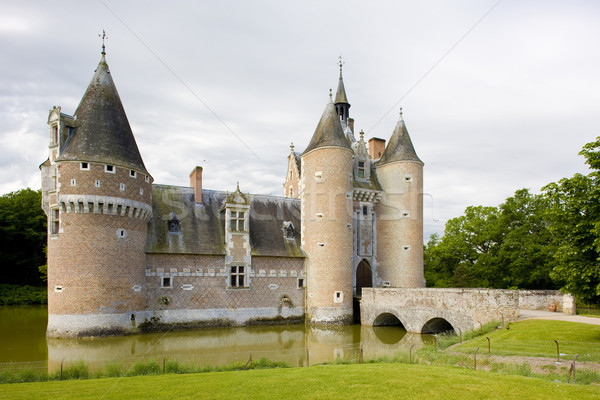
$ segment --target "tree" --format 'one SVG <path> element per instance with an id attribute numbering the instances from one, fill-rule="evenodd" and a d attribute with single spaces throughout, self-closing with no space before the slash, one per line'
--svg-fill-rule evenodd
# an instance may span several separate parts
<path id="1" fill-rule="evenodd" d="M 576 174 L 571 178 L 564 178 L 543 188 L 550 203 L 550 208 L 548 214 L 555 243 L 557 247 L 554 259 L 553 278 L 561 282 L 563 289 L 575 295 L 582 300 L 589 303 L 600 303 L 600 168 L 600 136 L 596 141 L 586 144 L 579 154 L 584 156 L 592 171 L 589 175 Z"/>
<path id="2" fill-rule="evenodd" d="M 41 192 L 27 188 L 0 196 L 0 267 L 3 271 L 0 275 L 0 283 L 41 285 L 38 267 L 46 262 L 43 249 L 46 243 L 47 227 L 46 229 L 47 219 L 41 208 Z"/>

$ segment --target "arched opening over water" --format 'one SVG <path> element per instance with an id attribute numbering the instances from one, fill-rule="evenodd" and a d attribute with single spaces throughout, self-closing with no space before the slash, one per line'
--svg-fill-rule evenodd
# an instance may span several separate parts
<path id="1" fill-rule="evenodd" d="M 372 287 L 372 271 L 371 267 L 369 263 L 365 258 L 358 265 L 356 271 L 356 295 L 361 296 L 363 287 Z"/>
<path id="2" fill-rule="evenodd" d="M 445 332 L 451 333 L 455 333 L 454 327 L 446 320 L 442 318 L 433 318 L 425 323 L 421 331 L 422 334 L 433 334 Z"/>
<path id="3" fill-rule="evenodd" d="M 402 327 L 404 330 L 405 328 L 401 321 L 394 315 L 390 313 L 383 313 L 378 316 L 374 319 L 373 325 L 374 327 L 381 326 L 397 326 Z"/>

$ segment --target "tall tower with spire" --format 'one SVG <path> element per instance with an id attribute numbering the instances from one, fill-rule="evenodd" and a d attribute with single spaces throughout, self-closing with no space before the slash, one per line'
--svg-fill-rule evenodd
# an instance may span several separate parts
<path id="1" fill-rule="evenodd" d="M 417 155 L 409 135 L 400 108 L 400 115 L 397 124 L 381 158 L 375 165 L 378 180 L 384 192 L 380 202 L 376 208 L 378 218 L 377 225 L 377 250 L 379 266 L 378 272 L 381 279 L 386 282 L 386 286 L 397 287 L 425 287 L 423 269 L 423 163 Z"/>
<path id="2" fill-rule="evenodd" d="M 353 276 L 352 253 L 353 249 L 351 173 L 353 165 L 353 152 L 347 139 L 335 105 L 330 96 L 330 100 L 325 109 L 309 144 L 301 156 L 301 179 L 300 183 L 302 247 L 307 257 L 305 263 L 307 293 L 306 298 L 306 321 L 315 324 L 349 324 L 353 322 Z"/>
<path id="3" fill-rule="evenodd" d="M 49 159 L 41 165 L 42 177 L 42 206 L 48 217 L 48 336 L 90 336 L 113 333 L 125 333 L 135 329 L 146 317 L 147 302 L 145 291 L 145 247 L 148 223 L 152 215 L 152 179 L 145 167 L 107 63 L 103 42 L 100 62 L 84 95 L 73 116 L 62 113 L 59 106 L 50 110 L 48 122 L 50 136 Z"/>

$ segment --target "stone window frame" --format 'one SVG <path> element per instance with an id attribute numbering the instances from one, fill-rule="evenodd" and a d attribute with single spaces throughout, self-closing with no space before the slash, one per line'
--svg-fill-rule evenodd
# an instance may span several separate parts
<path id="1" fill-rule="evenodd" d="M 237 210 L 230 210 L 229 217 L 229 232 L 246 232 L 246 222 L 247 218 L 246 215 L 246 211 L 242 210 L 243 211 Z M 239 228 L 241 223 L 241 229 Z"/>
<path id="2" fill-rule="evenodd" d="M 50 222 L 49 226 L 50 234 L 53 235 L 58 235 L 58 234 L 60 230 L 60 208 L 57 206 L 50 208 Z"/>
<path id="3" fill-rule="evenodd" d="M 126 189 L 126 185 L 124 183 L 120 183 L 120 191 L 125 191 Z"/>
<path id="4" fill-rule="evenodd" d="M 105 165 L 104 171 L 107 173 L 115 174 L 116 172 L 116 167 L 114 165 L 106 164 Z"/>
<path id="5" fill-rule="evenodd" d="M 229 273 L 228 280 L 228 289 L 245 289 L 249 288 L 249 280 L 247 279 L 249 276 L 249 268 L 246 264 L 240 263 L 235 263 L 228 266 Z"/>
<path id="6" fill-rule="evenodd" d="M 81 162 L 80 165 L 80 170 L 87 171 L 91 170 L 90 169 L 90 163 L 86 162 Z"/>
<path id="7" fill-rule="evenodd" d="M 161 288 L 173 288 L 173 277 L 169 276 L 162 276 L 161 278 L 160 276 Z M 167 281 L 168 285 L 164 285 Z"/>
<path id="8" fill-rule="evenodd" d="M 303 277 L 298 277 L 297 282 L 297 288 L 300 289 L 304 289 L 306 284 L 305 283 L 305 278 Z"/>
<path id="9" fill-rule="evenodd" d="M 137 172 L 134 170 L 130 170 L 129 172 L 129 176 L 132 178 L 137 178 Z"/>
<path id="10" fill-rule="evenodd" d="M 97 179 L 95 181 L 95 187 L 100 188 L 101 186 L 101 180 Z"/>
<path id="11" fill-rule="evenodd" d="M 366 170 L 365 165 L 365 161 L 358 160 L 357 173 L 357 177 L 360 179 L 366 179 L 366 175 L 365 170 Z"/>
<path id="12" fill-rule="evenodd" d="M 75 187 L 76 185 L 76 179 L 74 178 L 70 180 L 72 181 L 70 182 L 72 187 Z"/>

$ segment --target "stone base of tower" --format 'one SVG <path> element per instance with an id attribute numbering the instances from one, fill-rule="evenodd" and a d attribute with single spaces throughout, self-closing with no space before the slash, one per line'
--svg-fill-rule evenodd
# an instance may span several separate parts
<path id="1" fill-rule="evenodd" d="M 306 323 L 317 325 L 349 325 L 354 323 L 353 312 L 353 308 L 331 307 L 308 307 L 306 314 Z"/>
<path id="2" fill-rule="evenodd" d="M 131 312 L 116 314 L 78 314 L 64 315 L 48 314 L 47 337 L 82 337 L 99 336 L 120 335 L 138 333 L 139 324 L 147 319 L 148 315 L 148 311 L 131 311 Z"/>

